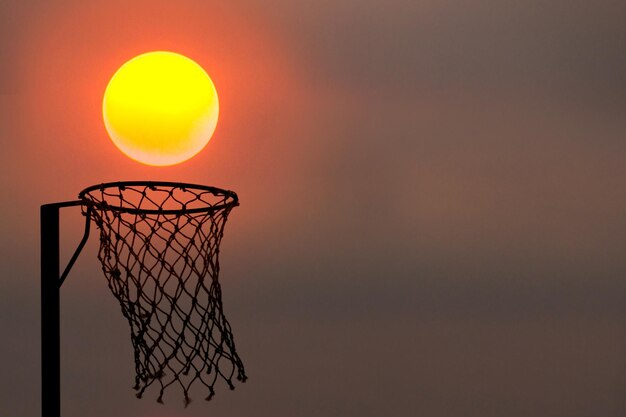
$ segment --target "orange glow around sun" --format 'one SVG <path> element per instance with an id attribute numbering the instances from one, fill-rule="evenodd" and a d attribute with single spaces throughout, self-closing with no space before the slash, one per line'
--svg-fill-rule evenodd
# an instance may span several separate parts
<path id="1" fill-rule="evenodd" d="M 219 112 L 218 96 L 212 81 L 206 72 L 194 61 L 182 55 L 171 52 L 155 51 L 140 55 L 130 60 L 120 67 L 110 80 L 104 94 L 103 103 L 103 116 L 106 129 L 113 142 L 124 154 L 137 161 L 148 165 L 161 166 L 173 165 L 190 159 L 204 148 L 215 131 Z"/>

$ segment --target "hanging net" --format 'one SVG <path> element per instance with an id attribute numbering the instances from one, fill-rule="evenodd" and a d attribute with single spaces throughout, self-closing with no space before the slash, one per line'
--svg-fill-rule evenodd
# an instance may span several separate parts
<path id="1" fill-rule="evenodd" d="M 134 389 L 140 399 L 147 388 L 156 383 L 160 389 L 157 401 L 162 402 L 165 389 L 175 384 L 182 389 L 186 406 L 190 400 L 189 392 L 192 384 L 198 382 L 206 387 L 207 401 L 214 395 L 214 387 L 218 379 L 223 380 L 230 389 L 234 389 L 233 379 L 246 381 L 245 369 L 236 351 L 231 328 L 224 314 L 218 277 L 219 269 L 218 256 L 225 223 L 230 210 L 239 204 L 234 192 L 198 185 L 158 182 L 119 182 L 90 187 L 80 193 L 79 198 L 92 208 L 91 216 L 100 231 L 100 247 L 98 255 L 110 289 L 120 304 L 122 312 L 130 325 L 136 372 Z"/>

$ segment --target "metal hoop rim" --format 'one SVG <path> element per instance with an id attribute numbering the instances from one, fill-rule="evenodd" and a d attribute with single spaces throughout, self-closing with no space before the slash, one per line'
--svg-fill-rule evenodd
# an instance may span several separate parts
<path id="1" fill-rule="evenodd" d="M 91 186 L 84 189 L 79 193 L 78 197 L 84 205 L 91 206 L 98 208 L 122 213 L 137 214 L 165 214 L 178 215 L 218 211 L 223 209 L 235 207 L 239 205 L 238 195 L 233 191 L 210 186 L 196 184 L 164 181 L 119 181 L 103 183 Z M 190 189 L 206 191 L 217 196 L 223 196 L 230 200 L 216 205 L 203 207 L 175 209 L 146 209 L 122 207 L 109 204 L 105 202 L 96 202 L 87 195 L 93 191 L 115 188 L 132 187 L 132 186 L 159 187 L 168 187 L 184 189 L 188 188 Z"/>

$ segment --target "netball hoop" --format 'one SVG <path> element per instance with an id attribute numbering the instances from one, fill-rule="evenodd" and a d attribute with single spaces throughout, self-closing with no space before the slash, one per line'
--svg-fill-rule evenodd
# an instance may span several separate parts
<path id="1" fill-rule="evenodd" d="M 234 378 L 243 382 L 247 379 L 242 361 L 237 353 L 231 328 L 224 314 L 219 279 L 219 248 L 228 214 L 239 202 L 234 192 L 206 186 L 180 183 L 143 181 L 108 183 L 90 187 L 80 192 L 78 201 L 49 204 L 41 206 L 42 350 L 42 404 L 44 417 L 60 417 L 59 356 L 59 289 L 87 241 L 92 221 L 100 231 L 100 245 L 98 256 L 109 287 L 130 326 L 136 374 L 134 386 L 139 399 L 153 383 L 158 387 L 157 401 L 162 402 L 165 390 L 172 385 L 182 389 L 185 405 L 190 402 L 189 389 L 196 382 L 205 387 L 207 401 L 214 395 L 216 382 L 222 379 L 230 389 L 234 389 Z M 63 273 L 59 275 L 59 209 L 67 206 L 81 206 L 86 219 L 84 236 Z"/>

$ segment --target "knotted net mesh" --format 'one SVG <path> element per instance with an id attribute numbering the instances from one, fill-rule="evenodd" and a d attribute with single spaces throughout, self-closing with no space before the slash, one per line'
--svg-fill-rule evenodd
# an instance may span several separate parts
<path id="1" fill-rule="evenodd" d="M 105 184 L 88 188 L 80 193 L 80 198 L 91 207 L 91 218 L 100 230 L 100 247 L 98 255 L 109 286 L 130 326 L 136 373 L 134 389 L 140 399 L 147 388 L 155 383 L 159 388 L 158 401 L 162 402 L 165 389 L 175 384 L 182 389 L 186 406 L 190 400 L 190 388 L 196 381 L 206 387 L 206 399 L 210 400 L 215 393 L 214 386 L 219 378 L 234 390 L 233 378 L 243 382 L 246 378 L 244 367 L 236 351 L 231 328 L 223 312 L 218 262 L 219 248 L 228 214 L 239 203 L 235 193 L 210 187 L 176 183 L 128 182 Z"/>

